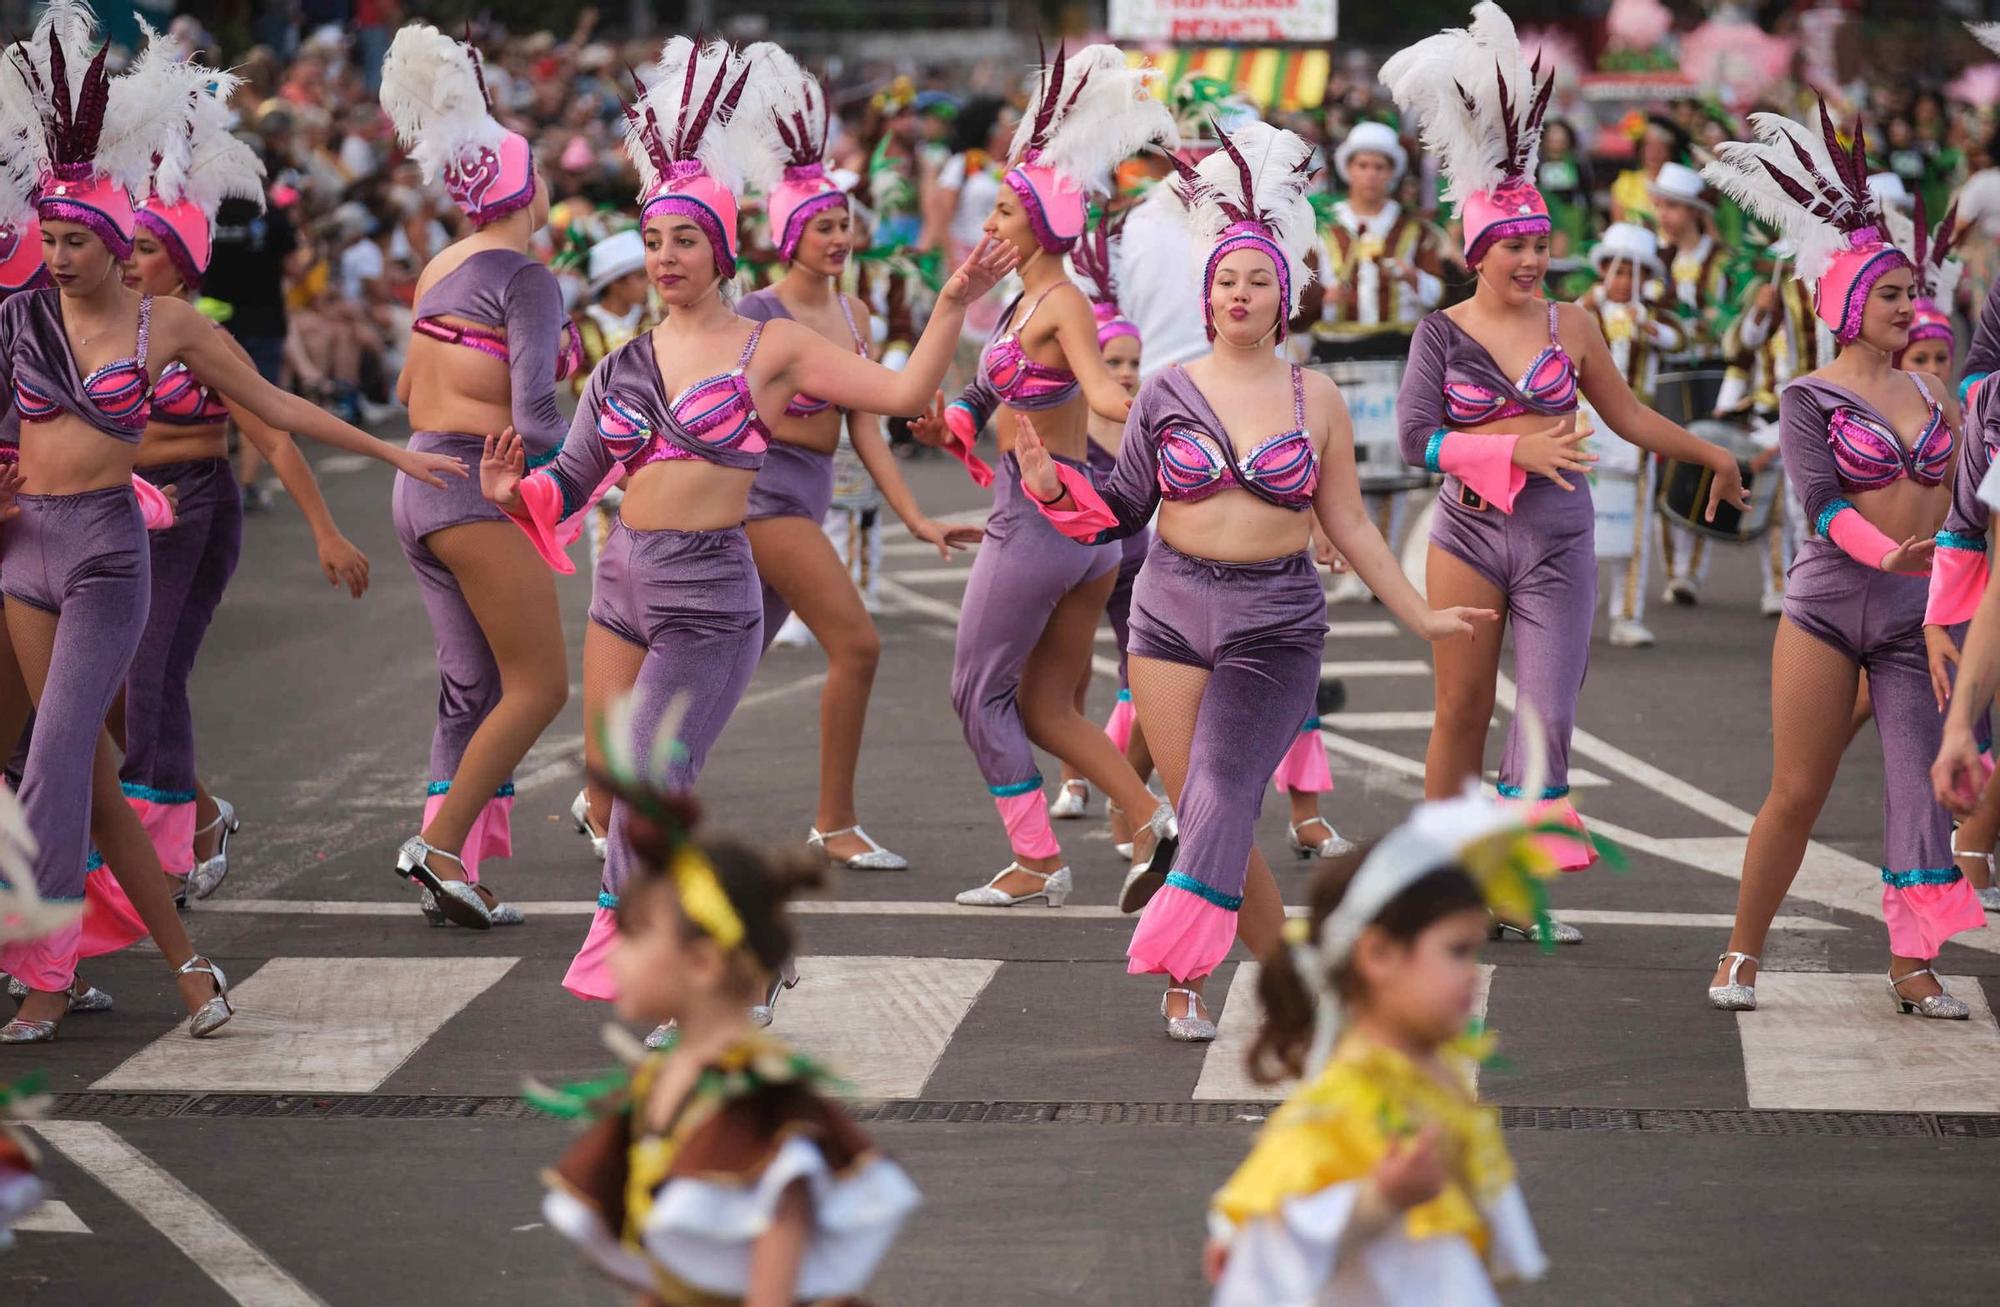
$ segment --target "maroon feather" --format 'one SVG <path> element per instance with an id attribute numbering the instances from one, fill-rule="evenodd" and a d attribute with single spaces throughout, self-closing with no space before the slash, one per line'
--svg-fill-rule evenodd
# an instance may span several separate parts
<path id="1" fill-rule="evenodd" d="M 467 52 L 483 102 L 490 112 L 493 107 L 492 99 L 483 75 L 483 61 L 474 39 L 471 21 L 468 17 L 465 23 L 465 35 L 463 43 Z"/>
<path id="2" fill-rule="evenodd" d="M 1542 82 L 1540 90 L 1531 109 L 1527 122 L 1527 131 L 1532 139 L 1538 143 L 1541 135 L 1545 114 L 1552 96 L 1554 76 L 1552 71 Z"/>
<path id="3" fill-rule="evenodd" d="M 625 112 L 629 119 L 642 125 L 640 133 L 641 142 L 660 177 L 665 179 L 670 170 L 671 160 L 660 131 L 656 116 L 646 101 L 646 89 L 635 69 L 627 67 L 637 93 L 637 100 L 625 106 Z"/>
<path id="4" fill-rule="evenodd" d="M 1066 66 L 1066 38 L 1060 41 L 1054 61 L 1045 66 L 1041 93 L 1037 105 L 1036 116 L 1030 138 L 1028 148 L 1037 151 L 1044 147 L 1053 124 L 1065 79 Z"/>
<path id="5" fill-rule="evenodd" d="M 109 49 L 108 41 L 99 50 L 87 69 L 81 86 L 73 124 L 75 136 L 74 148 L 79 159 L 94 158 L 102 132 L 109 94 L 109 76 L 105 67 Z"/>
<path id="6" fill-rule="evenodd" d="M 1519 129 L 1510 92 L 1502 69 L 1496 64 L 1496 79 L 1501 117 L 1505 134 L 1504 152 L 1503 157 L 1506 175 L 1510 179 L 1520 176 L 1524 170 L 1520 146 Z"/>
<path id="7" fill-rule="evenodd" d="M 1223 201 L 1222 208 L 1235 221 L 1245 221 L 1256 217 L 1254 177 L 1246 159 L 1228 135 L 1217 125 L 1215 129 L 1228 156 L 1237 166 L 1242 202 L 1238 205 Z"/>
<path id="8" fill-rule="evenodd" d="M 749 76 L 752 71 L 750 61 L 746 59 L 735 81 L 723 97 L 715 112 L 716 122 L 726 124 L 733 120 L 735 112 L 745 92 Z M 718 83 L 726 69 L 726 63 L 724 69 L 718 72 Z"/>
<path id="9" fill-rule="evenodd" d="M 702 34 L 697 33 L 693 40 L 693 46 L 685 72 L 676 124 L 676 130 L 671 153 L 676 158 L 686 157 L 688 141 L 685 129 L 689 107 L 692 102 L 700 59 Z"/>
<path id="10" fill-rule="evenodd" d="M 680 160 L 694 157 L 712 118 L 716 115 L 728 71 L 726 56 L 717 66 L 714 76 L 700 105 L 691 117 L 683 116 L 682 141 L 675 156 Z M 691 74 L 699 59 L 699 50 L 697 56 L 690 64 Z M 726 109 L 722 120 L 727 121 Z"/>
<path id="11" fill-rule="evenodd" d="M 68 141 L 73 120 L 65 56 L 53 25 L 48 36 L 50 79 L 50 98 L 55 111 L 52 157 L 59 163 L 72 162 L 67 153 Z"/>
<path id="12" fill-rule="evenodd" d="M 1809 151 L 1798 138 L 1789 132 L 1783 132 L 1785 138 L 1809 180 L 1815 184 L 1824 200 L 1834 203 L 1844 203 L 1844 197 L 1834 184 L 1819 171 Z"/>
<path id="13" fill-rule="evenodd" d="M 1079 77 L 1062 107 L 1061 114 L 1065 117 L 1076 102 L 1089 80 L 1090 70 L 1086 69 Z"/>
<path id="14" fill-rule="evenodd" d="M 1815 213 L 1825 208 L 1825 202 L 1817 199 L 1802 185 L 1779 169 L 1767 158 L 1758 155 L 1757 161 L 1784 192 L 1801 207 Z"/>
<path id="15" fill-rule="evenodd" d="M 1848 152 L 1840 143 L 1837 132 L 1823 97 L 1818 104 L 1822 134 L 1827 151 L 1838 175 L 1838 180 L 1850 199 L 1855 193 L 1856 179 L 1852 176 Z M 1865 187 L 1865 178 L 1862 183 Z"/>
<path id="16" fill-rule="evenodd" d="M 1956 216 L 1956 200 L 1948 209 L 1945 217 L 1936 229 L 1932 242 L 1932 257 L 1937 263 L 1942 264 L 1964 235 L 1964 230 L 1958 226 Z"/>

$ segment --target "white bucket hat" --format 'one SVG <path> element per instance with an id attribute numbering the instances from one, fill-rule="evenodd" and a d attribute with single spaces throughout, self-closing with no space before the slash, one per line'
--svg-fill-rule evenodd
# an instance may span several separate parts
<path id="1" fill-rule="evenodd" d="M 1707 187 L 1700 173 L 1687 165 L 1676 162 L 1663 163 L 1655 178 L 1647 184 L 1648 193 L 1655 197 L 1688 205 L 1706 213 L 1712 213 L 1714 205 L 1707 195 Z"/>
<path id="2" fill-rule="evenodd" d="M 1384 123 L 1368 121 L 1356 124 L 1337 148 L 1334 157 L 1336 170 L 1343 183 L 1347 180 L 1348 162 L 1355 153 L 1375 153 L 1388 158 L 1392 165 L 1392 186 L 1401 180 L 1407 168 L 1407 154 L 1395 130 Z"/>
<path id="3" fill-rule="evenodd" d="M 1659 257 L 1657 237 L 1649 230 L 1634 223 L 1621 222 L 1609 225 L 1590 253 L 1591 262 L 1601 277 L 1609 264 L 1620 261 L 1629 262 L 1647 274 L 1658 277 L 1664 273 Z"/>
<path id="4" fill-rule="evenodd" d="M 643 236 L 637 229 L 626 229 L 592 245 L 588 257 L 589 289 L 593 295 L 600 293 L 612 282 L 633 272 L 643 270 L 646 256 Z"/>

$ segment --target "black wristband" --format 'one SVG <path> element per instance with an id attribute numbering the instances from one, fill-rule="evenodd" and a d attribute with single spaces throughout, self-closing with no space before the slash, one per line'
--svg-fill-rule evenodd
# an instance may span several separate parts
<path id="1" fill-rule="evenodd" d="M 1050 500 L 1043 500 L 1038 496 L 1033 495 L 1032 489 L 1028 491 L 1031 498 L 1044 507 L 1052 507 L 1068 496 L 1069 492 L 1067 486 L 1059 486 L 1059 491 L 1056 497 Z"/>

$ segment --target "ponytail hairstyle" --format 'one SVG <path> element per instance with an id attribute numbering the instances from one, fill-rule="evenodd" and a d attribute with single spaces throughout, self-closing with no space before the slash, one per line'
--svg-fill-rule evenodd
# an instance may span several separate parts
<path id="1" fill-rule="evenodd" d="M 1252 1076 L 1258 1083 L 1271 1084 L 1305 1075 L 1324 996 L 1328 989 L 1343 1007 L 1351 1008 L 1367 1000 L 1351 954 L 1329 968 L 1321 967 L 1309 950 L 1285 949 L 1262 963 L 1257 990 L 1265 1017 L 1246 1059 Z M 1487 899 L 1467 868 L 1447 860 L 1422 873 L 1393 896 L 1369 923 L 1398 944 L 1408 945 L 1433 924 L 1463 910 L 1486 910 Z M 1309 887 L 1309 934 L 1317 939 L 1379 842 L 1323 863 Z M 1305 974 L 1301 965 L 1312 966 L 1322 974 Z"/>

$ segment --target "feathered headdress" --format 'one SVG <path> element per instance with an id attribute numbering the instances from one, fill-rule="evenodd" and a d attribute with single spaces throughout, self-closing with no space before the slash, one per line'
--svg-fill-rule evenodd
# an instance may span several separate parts
<path id="1" fill-rule="evenodd" d="M 1779 232 L 1796 250 L 1797 276 L 1815 284 L 1816 312 L 1845 344 L 1859 335 L 1863 305 L 1875 281 L 1894 268 L 1911 266 L 1909 258 L 1888 239 L 1880 203 L 1868 187 L 1865 133 L 1858 120 L 1851 145 L 1843 147 L 1822 99 L 1818 133 L 1776 113 L 1753 113 L 1748 121 L 1756 141 L 1722 143 L 1702 173 L 1715 186 Z"/>
<path id="2" fill-rule="evenodd" d="M 210 260 L 213 216 L 223 200 L 237 197 L 263 203 L 265 168 L 257 153 L 231 133 L 227 101 L 240 84 L 240 78 L 193 62 L 177 40 L 162 36 L 141 21 L 149 43 L 127 77 L 154 76 L 179 87 L 177 94 L 188 106 L 185 129 L 167 134 L 157 157 L 150 195 L 137 211 L 134 222 L 158 237 L 186 287 L 198 289 Z"/>
<path id="3" fill-rule="evenodd" d="M 1099 213 L 1096 220 L 1070 252 L 1070 260 L 1075 273 L 1085 281 L 1097 323 L 1097 338 L 1100 350 L 1116 337 L 1129 336 L 1136 342 L 1140 340 L 1139 328 L 1120 311 L 1112 248 L 1118 237 L 1113 230 L 1113 215 L 1107 209 Z"/>
<path id="4" fill-rule="evenodd" d="M 660 59 L 646 73 L 633 73 L 640 94 L 625 110 L 627 122 L 625 147 L 641 178 L 642 223 L 664 212 L 688 217 L 702 227 L 710 241 L 720 277 L 733 277 L 738 253 L 738 194 L 742 187 L 740 160 L 754 149 L 737 112 L 753 67 L 724 41 L 701 42 L 679 35 L 667 42 Z"/>
<path id="5" fill-rule="evenodd" d="M 736 111 L 751 147 L 744 152 L 743 167 L 748 186 L 765 194 L 772 243 L 784 260 L 791 261 L 805 228 L 820 211 L 847 206 L 847 194 L 828 174 L 825 163 L 829 129 L 828 101 L 822 86 L 776 43 L 763 42 L 746 47 L 742 57 L 751 74 L 744 97 Z"/>
<path id="6" fill-rule="evenodd" d="M 1303 918 L 1287 922 L 1286 936 L 1298 974 L 1317 992 L 1314 1038 L 1303 1070 L 1308 1078 L 1315 1076 L 1335 1047 L 1345 1014 L 1332 977 L 1351 954 L 1362 934 L 1398 896 L 1426 875 L 1454 865 L 1465 870 L 1500 919 L 1531 926 L 1546 951 L 1555 945 L 1544 883 L 1560 874 L 1559 860 L 1552 846 L 1561 843 L 1587 843 L 1614 865 L 1623 865 L 1619 851 L 1564 823 L 1537 818 L 1535 800 L 1499 798 L 1471 780 L 1458 797 L 1420 803 L 1400 826 L 1382 838 L 1366 856 L 1338 903 L 1314 932 Z M 1528 753 L 1523 793 L 1540 794 L 1547 767 L 1547 746 L 1540 718 L 1523 702 L 1521 723 Z"/>
<path id="7" fill-rule="evenodd" d="M 1958 223 L 1956 205 L 1933 230 L 1926 227 L 1927 214 L 1921 193 L 1914 198 L 1914 218 L 1895 211 L 1885 211 L 1889 236 L 1895 244 L 1911 253 L 1915 273 L 1914 316 L 1910 332 L 1910 343 L 1926 339 L 1942 339 L 1955 351 L 1956 339 L 1952 316 L 1957 290 L 1964 268 L 1957 259 L 1949 257 L 1965 230 Z"/>
<path id="8" fill-rule="evenodd" d="M 1114 167 L 1149 144 L 1176 146 L 1179 138 L 1170 109 L 1152 93 L 1157 72 L 1150 67 L 1130 68 L 1123 52 L 1110 44 L 1096 44 L 1068 57 L 1060 45 L 1055 60 L 1038 70 L 1036 88 L 1014 137 L 1006 183 L 1021 197 L 1039 246 L 1052 254 L 1065 251 L 1084 233 L 1088 193 L 1109 191 Z"/>
<path id="9" fill-rule="evenodd" d="M 1177 177 L 1168 183 L 1202 266 L 1204 318 L 1210 340 L 1216 335 L 1207 291 L 1220 260 L 1236 249 L 1255 248 L 1264 251 L 1276 266 L 1281 292 L 1277 339 L 1283 341 L 1288 320 L 1297 313 L 1300 297 L 1313 276 L 1304 259 L 1315 238 L 1315 218 L 1307 193 L 1313 185 L 1313 147 L 1296 134 L 1257 121 L 1230 133 L 1218 131 L 1222 147 L 1193 166 L 1176 157 Z"/>
<path id="10" fill-rule="evenodd" d="M 9 166 L 36 176 L 36 206 L 41 219 L 79 223 L 96 233 L 117 259 L 129 258 L 133 223 L 132 194 L 146 190 L 155 157 L 165 137 L 185 124 L 187 107 L 164 79 L 150 76 L 112 78 L 107 70 L 108 46 L 89 52 L 97 21 L 84 0 L 50 0 L 28 44 L 17 42 L 7 51 L 5 77 L 19 78 L 25 102 L 40 130 L 8 135 L 7 145 L 24 153 Z"/>
<path id="11" fill-rule="evenodd" d="M 1533 64 L 1524 58 L 1511 18 L 1495 3 L 1475 5 L 1470 28 L 1446 30 L 1399 52 L 1384 64 L 1379 74 L 1404 114 L 1419 121 L 1423 146 L 1437 157 L 1446 182 L 1444 198 L 1459 207 L 1468 263 L 1475 265 L 1494 242 L 1511 237 L 1546 233 L 1552 229 L 1546 204 L 1534 185 L 1544 118 L 1553 88 L 1553 70 L 1543 77 L 1539 52 Z"/>
<path id="12" fill-rule="evenodd" d="M 525 137 L 507 130 L 494 117 L 478 51 L 427 24 L 412 22 L 399 29 L 382 64 L 380 99 L 409 155 L 422 167 L 426 180 L 442 180 L 451 199 L 475 224 L 483 227 L 532 203 L 536 189 L 533 151 Z"/>
<path id="13" fill-rule="evenodd" d="M 34 144 L 41 136 L 40 122 L 26 80 L 19 77 L 7 59 L 0 69 L 0 297 L 52 284 L 43 261 L 35 199 L 39 183 L 41 150 Z"/>

